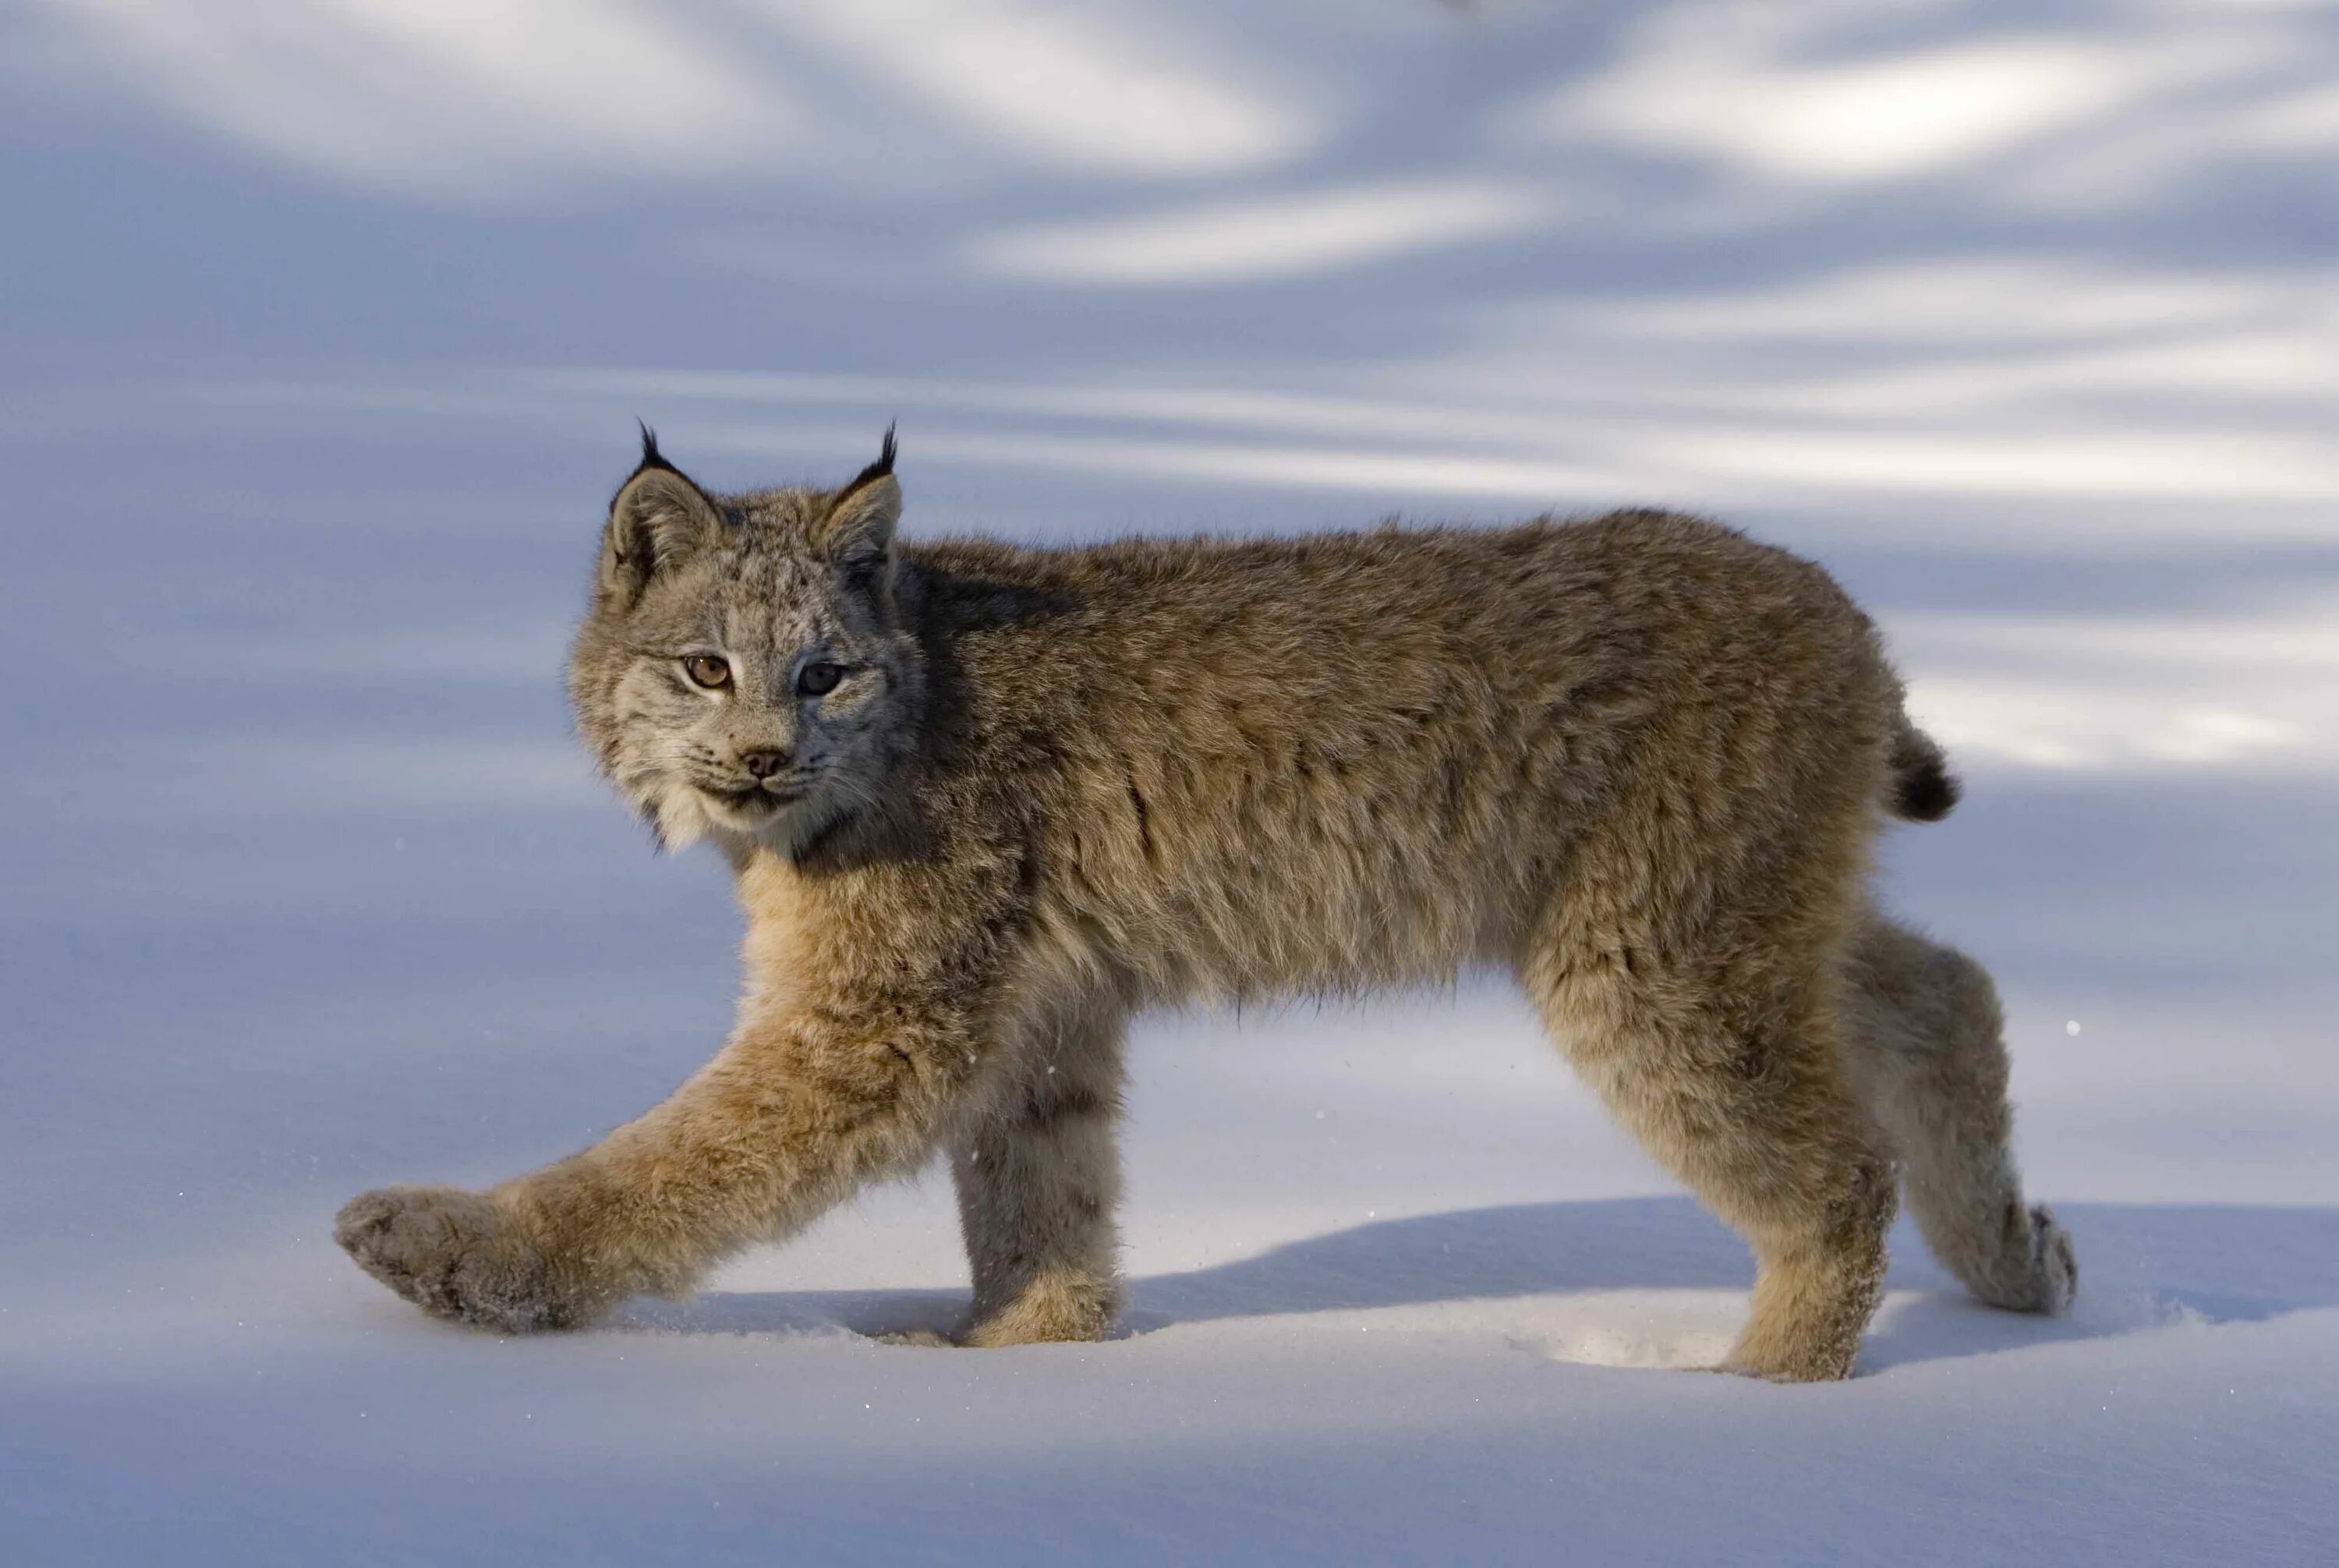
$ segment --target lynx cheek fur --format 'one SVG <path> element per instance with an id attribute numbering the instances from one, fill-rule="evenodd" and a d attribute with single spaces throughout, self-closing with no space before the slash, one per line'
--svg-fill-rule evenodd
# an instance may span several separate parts
<path id="1" fill-rule="evenodd" d="M 1702 520 L 1643 510 L 1494 530 L 1395 530 L 1243 542 L 1138 540 L 1051 551 L 965 539 L 897 546 L 893 447 L 844 488 L 709 496 L 666 462 L 646 434 L 643 461 L 615 497 L 569 676 L 581 730 L 609 775 L 670 845 L 709 837 L 730 860 L 747 919 L 745 995 L 730 1041 L 667 1101 L 581 1154 L 483 1193 L 393 1187 L 347 1205 L 336 1238 L 378 1279 L 435 1315 L 506 1331 L 577 1326 L 634 1292 L 681 1292 L 726 1252 L 796 1229 L 861 1186 L 950 1151 L 974 1281 L 967 1345 L 1100 1338 L 1117 1314 L 1115 1135 L 1124 1021 L 1140 1007 L 1443 981 L 1467 964 L 1507 966 L 1582 1076 L 1756 1253 L 1752 1315 L 1726 1367 L 1777 1380 L 1845 1377 L 1879 1295 L 1900 1173 L 1930 1248 L 1982 1299 L 2014 1310 L 2061 1311 L 2076 1283 L 2068 1237 L 2022 1197 L 2008 1149 L 2007 1065 L 1993 987 L 1973 962 L 1882 919 L 1864 892 L 1870 842 L 1887 818 L 1938 819 L 1956 799 L 1940 752 L 1910 724 L 1872 626 L 1820 568 Z"/>

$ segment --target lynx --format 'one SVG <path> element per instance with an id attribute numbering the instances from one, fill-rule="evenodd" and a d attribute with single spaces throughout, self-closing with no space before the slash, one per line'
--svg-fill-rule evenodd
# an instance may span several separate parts
<path id="1" fill-rule="evenodd" d="M 1723 1369 L 1781 1381 L 1844 1378 L 1878 1298 L 1900 1188 L 1939 1259 L 1983 1301 L 2022 1312 L 2064 1310 L 2077 1280 L 2068 1234 L 2023 1199 L 2008 1146 L 2007 1064 L 1994 988 L 1976 963 L 1879 915 L 1864 886 L 1872 843 L 1888 819 L 1937 820 L 1958 798 L 1941 751 L 1910 722 L 1874 626 L 1820 567 L 1709 521 L 1646 509 L 1493 529 L 1421 528 L 1253 539 L 1139 539 L 1049 550 L 971 538 L 899 542 L 894 443 L 844 487 L 710 494 L 668 463 L 646 429 L 641 461 L 613 498 L 568 676 L 579 728 L 603 770 L 668 847 L 709 839 L 728 860 L 746 919 L 745 995 L 728 1043 L 666 1101 L 582 1153 L 484 1192 L 399 1186 L 358 1197 L 338 1216 L 337 1239 L 374 1277 L 433 1315 L 507 1333 L 579 1326 L 633 1293 L 679 1293 L 735 1248 L 792 1233 L 862 1186 L 949 1155 L 974 1287 L 960 1343 L 984 1346 L 1103 1338 L 1119 1312 L 1116 1134 L 1125 1023 L 1139 1010 L 1448 981 L 1468 965 L 1507 969 L 1584 1080 L 1755 1253 L 1751 1316 Z"/>

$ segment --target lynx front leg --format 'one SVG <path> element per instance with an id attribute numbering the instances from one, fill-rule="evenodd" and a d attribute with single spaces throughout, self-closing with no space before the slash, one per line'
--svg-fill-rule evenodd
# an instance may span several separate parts
<path id="1" fill-rule="evenodd" d="M 577 1326 L 633 1293 L 684 1291 L 714 1262 L 742 1245 L 793 1232 L 866 1181 L 915 1167 L 982 1068 L 982 1033 L 974 1009 L 894 991 L 864 997 L 799 996 L 745 1023 L 722 1052 L 664 1104 L 583 1153 L 484 1193 L 395 1187 L 359 1197 L 340 1213 L 335 1238 L 382 1284 L 436 1316 L 510 1333 Z"/>
<path id="2" fill-rule="evenodd" d="M 1101 1339 L 1121 1305 L 1113 1213 L 1120 1185 L 1113 1130 L 1120 1104 L 1122 1019 L 1103 1011 L 1053 1021 L 1021 1043 L 995 1111 L 977 1119 L 953 1154 L 953 1169 L 965 1241 L 973 1272 L 974 1300 L 963 1343 L 980 1346 Z"/>
<path id="3" fill-rule="evenodd" d="M 462 1190 L 400 1186 L 368 1192 L 346 1204 L 336 1218 L 334 1238 L 362 1267 L 393 1292 L 436 1316 L 508 1334 L 573 1326 L 582 1315 L 583 1297 L 554 1267 L 550 1255 L 492 1195 Z"/>

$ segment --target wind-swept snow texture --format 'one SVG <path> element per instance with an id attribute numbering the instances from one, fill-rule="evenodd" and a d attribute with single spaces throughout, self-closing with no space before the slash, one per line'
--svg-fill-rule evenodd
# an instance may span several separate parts
<path id="1" fill-rule="evenodd" d="M 41 4 L 0 21 L 0 442 L 8 473 L 0 624 L 0 1563 L 2329 1563 L 2339 1547 L 2339 20 L 2294 4 L 1298 4 L 844 0 L 370 6 Z M 488 1181 L 565 1152 L 649 1105 L 713 1049 L 727 1021 L 736 925 L 710 859 L 656 860 L 566 736 L 558 668 L 607 492 L 630 464 L 637 414 L 710 484 L 849 476 L 898 416 L 912 531 L 1262 530 L 1656 503 L 1706 508 L 1824 559 L 1878 615 L 1969 794 L 1949 823 L 1898 833 L 1883 878 L 1893 906 L 1988 962 L 2008 991 L 2027 1184 L 2071 1227 L 2084 1271 L 2076 1316 L 2043 1322 L 1968 1305 L 1902 1228 L 1888 1300 L 1851 1383 L 1790 1390 L 1685 1371 L 1726 1343 L 1752 1275 L 1743 1249 L 1607 1126 L 1504 991 L 1153 1022 L 1136 1040 L 1126 1231 L 1135 1308 L 1113 1343 L 975 1354 L 876 1344 L 869 1331 L 948 1323 L 965 1287 L 944 1181 L 873 1193 L 795 1246 L 743 1257 L 691 1304 L 641 1303 L 592 1334 L 509 1343 L 434 1326 L 351 1268 L 325 1234 L 337 1203 L 386 1179 Z"/>

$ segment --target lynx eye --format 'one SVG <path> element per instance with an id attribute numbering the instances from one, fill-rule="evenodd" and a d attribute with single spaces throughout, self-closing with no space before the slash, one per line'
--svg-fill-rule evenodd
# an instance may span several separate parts
<path id="1" fill-rule="evenodd" d="M 687 656 L 683 661 L 686 672 L 694 683 L 703 688 L 716 690 L 725 688 L 730 685 L 732 677 L 730 667 L 725 660 L 718 656 L 700 655 Z"/>
<path id="2" fill-rule="evenodd" d="M 844 674 L 842 667 L 832 662 L 817 661 L 805 665 L 797 676 L 797 690 L 803 695 L 815 696 L 824 695 L 836 687 Z"/>

